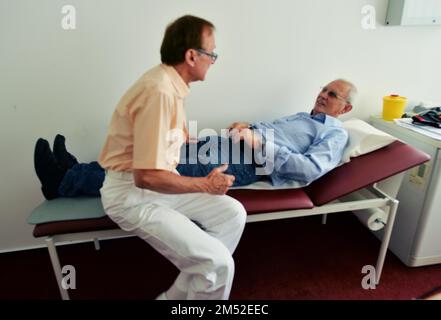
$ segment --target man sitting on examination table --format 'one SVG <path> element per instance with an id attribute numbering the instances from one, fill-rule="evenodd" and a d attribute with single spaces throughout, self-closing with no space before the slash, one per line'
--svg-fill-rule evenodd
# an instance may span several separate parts
<path id="1" fill-rule="evenodd" d="M 209 21 L 193 16 L 183 16 L 167 27 L 161 48 L 161 64 L 146 72 L 122 97 L 113 115 L 105 144 L 99 158 L 99 164 L 106 170 L 104 182 L 100 190 L 102 203 L 106 214 L 123 229 L 137 235 L 174 264 L 181 271 L 171 287 L 156 298 L 162 300 L 224 300 L 229 298 L 234 276 L 234 262 L 232 255 L 240 239 L 245 225 L 246 213 L 241 203 L 225 195 L 235 178 L 224 173 L 225 166 L 211 171 L 208 176 L 199 178 L 181 176 L 175 171 L 179 160 L 180 145 L 172 145 L 168 139 L 169 131 L 178 130 L 185 132 L 186 121 L 184 99 L 189 93 L 189 83 L 197 81 L 204 81 L 208 69 L 216 62 L 214 27 Z M 71 162 L 75 162 L 74 158 L 63 152 L 63 139 L 58 139 L 57 149 L 60 156 Z M 47 145 L 44 141 L 39 143 L 47 150 Z M 36 158 L 36 166 L 40 165 Z"/>

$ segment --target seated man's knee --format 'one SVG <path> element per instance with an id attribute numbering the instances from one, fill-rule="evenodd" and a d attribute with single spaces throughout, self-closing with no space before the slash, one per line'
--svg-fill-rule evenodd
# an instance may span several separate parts
<path id="1" fill-rule="evenodd" d="M 244 207 L 240 202 L 233 198 L 228 198 L 230 199 L 229 208 L 231 212 L 232 218 L 236 221 L 238 226 L 244 226 L 246 222 L 247 214 L 247 213 Z"/>

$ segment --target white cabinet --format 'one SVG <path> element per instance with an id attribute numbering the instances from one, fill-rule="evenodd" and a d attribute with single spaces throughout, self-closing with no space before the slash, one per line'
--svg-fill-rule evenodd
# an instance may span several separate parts
<path id="1" fill-rule="evenodd" d="M 414 26 L 419 25 L 441 25 L 441 0 L 389 0 L 386 23 L 388 25 Z"/>
<path id="2" fill-rule="evenodd" d="M 373 126 L 396 137 L 405 142 L 429 154 L 432 158 L 429 162 L 406 173 L 397 197 L 400 202 L 392 235 L 389 249 L 407 265 L 413 267 L 441 263 L 441 141 L 430 138 L 424 135 L 399 126 L 392 122 L 388 122 L 374 116 L 369 120 Z"/>

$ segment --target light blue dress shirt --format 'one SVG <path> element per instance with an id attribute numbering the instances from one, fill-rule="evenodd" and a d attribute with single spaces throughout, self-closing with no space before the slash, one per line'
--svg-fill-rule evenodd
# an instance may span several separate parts
<path id="1" fill-rule="evenodd" d="M 304 187 L 324 175 L 337 166 L 340 162 L 349 139 L 347 131 L 343 128 L 340 120 L 325 114 L 320 114 L 313 116 L 307 113 L 297 113 L 297 114 L 281 118 L 271 122 L 255 122 L 251 126 L 254 130 L 261 133 L 263 137 L 265 154 L 258 152 L 254 156 L 258 163 L 262 164 L 266 174 L 270 176 L 274 186 L 279 186 L 285 183 L 295 181 L 297 187 Z M 269 139 L 268 129 L 274 130 L 274 139 Z M 272 153 L 274 157 L 268 155 Z"/>

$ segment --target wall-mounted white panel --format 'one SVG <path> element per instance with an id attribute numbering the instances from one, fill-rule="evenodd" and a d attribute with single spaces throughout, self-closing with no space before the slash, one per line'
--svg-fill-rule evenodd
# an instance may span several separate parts
<path id="1" fill-rule="evenodd" d="M 429 25 L 441 25 L 441 0 L 389 0 L 388 10 L 386 20 L 386 25 L 401 25 L 406 26 Z"/>

